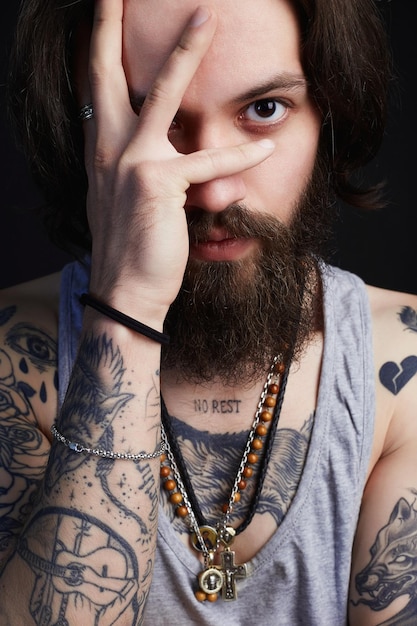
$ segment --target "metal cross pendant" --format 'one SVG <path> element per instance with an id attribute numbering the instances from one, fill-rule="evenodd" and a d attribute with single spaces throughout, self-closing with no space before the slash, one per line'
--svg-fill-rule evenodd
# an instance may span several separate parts
<path id="1" fill-rule="evenodd" d="M 228 548 L 227 548 L 220 554 L 221 560 L 221 569 L 223 573 L 223 577 L 222 596 L 225 601 L 234 600 L 237 598 L 236 584 L 235 583 L 236 579 L 242 579 L 248 577 L 248 568 L 246 563 L 237 565 L 235 563 L 235 552 Z"/>
<path id="2" fill-rule="evenodd" d="M 208 531 L 212 531 L 213 536 L 210 535 L 213 545 L 218 542 L 224 545 L 224 550 L 220 553 L 221 565 L 215 565 L 213 563 L 216 550 L 208 550 L 205 556 L 206 566 L 204 570 L 198 576 L 200 590 L 209 595 L 218 594 L 221 590 L 223 599 L 228 601 L 237 599 L 236 580 L 246 578 L 249 574 L 247 563 L 237 565 L 235 562 L 235 552 L 230 549 L 236 534 L 235 530 L 231 527 L 224 526 L 223 528 L 216 530 L 206 527 L 202 527 L 199 532 L 204 531 L 204 537 L 206 537 Z M 192 543 L 197 550 L 197 539 Z"/>
<path id="3" fill-rule="evenodd" d="M 235 600 L 237 597 L 236 580 L 248 577 L 248 567 L 246 563 L 237 565 L 235 562 L 235 552 L 227 548 L 220 554 L 221 560 L 221 566 L 210 564 L 199 574 L 199 585 L 201 590 L 207 594 L 216 594 L 222 591 L 222 598 L 226 601 Z"/>

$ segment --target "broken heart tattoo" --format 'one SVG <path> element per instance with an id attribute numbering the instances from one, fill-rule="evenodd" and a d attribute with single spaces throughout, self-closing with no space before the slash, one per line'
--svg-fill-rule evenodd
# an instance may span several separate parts
<path id="1" fill-rule="evenodd" d="M 391 392 L 396 396 L 417 372 L 417 356 L 412 355 L 403 359 L 399 364 L 391 361 L 384 364 L 379 371 L 379 378 L 382 384 Z M 404 306 L 399 313 L 399 320 L 412 332 L 417 332 L 417 312 L 409 306 Z"/>
<path id="2" fill-rule="evenodd" d="M 379 376 L 381 383 L 396 396 L 401 390 L 417 372 L 417 356 L 408 356 L 399 364 L 392 362 L 385 363 L 380 369 Z"/>

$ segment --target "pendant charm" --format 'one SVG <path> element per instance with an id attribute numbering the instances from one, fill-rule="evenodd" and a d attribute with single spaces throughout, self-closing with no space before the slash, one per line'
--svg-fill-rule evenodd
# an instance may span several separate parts
<path id="1" fill-rule="evenodd" d="M 227 548 L 220 554 L 221 560 L 221 567 L 224 577 L 224 581 L 222 591 L 222 596 L 225 601 L 235 600 L 237 598 L 236 581 L 238 579 L 245 579 L 248 575 L 248 567 L 246 563 L 237 565 L 235 562 L 235 552 Z"/>
<path id="2" fill-rule="evenodd" d="M 224 583 L 224 578 L 223 574 L 219 568 L 213 566 L 207 568 L 200 573 L 198 577 L 199 582 L 200 590 L 209 595 L 218 593 L 222 590 Z"/>
<path id="3" fill-rule="evenodd" d="M 228 534 L 221 540 L 223 544 L 228 546 L 220 553 L 221 565 L 213 565 L 214 555 L 214 551 L 209 553 L 205 568 L 198 576 L 200 591 L 207 596 L 213 597 L 221 591 L 223 600 L 228 601 L 237 599 L 236 581 L 245 578 L 249 575 L 247 563 L 241 564 L 235 564 L 235 552 L 231 550 L 229 546 L 232 542 L 234 538 L 234 531 L 230 535 Z M 227 543 L 224 538 L 228 539 Z"/>
<path id="4" fill-rule="evenodd" d="M 210 552 L 216 549 L 218 534 L 215 528 L 208 526 L 199 526 L 199 531 L 205 545 L 205 550 L 201 545 L 200 541 L 196 532 L 191 533 L 191 543 L 194 549 L 200 552 L 206 552 L 207 549 Z"/>
<path id="5" fill-rule="evenodd" d="M 229 549 L 225 549 L 220 555 L 221 559 L 221 566 L 210 566 L 205 569 L 199 574 L 198 578 L 200 590 L 206 594 L 210 595 L 219 593 L 221 590 L 223 600 L 230 601 L 237 599 L 236 581 L 248 577 L 248 567 L 246 563 L 240 564 L 235 564 L 235 552 Z"/>

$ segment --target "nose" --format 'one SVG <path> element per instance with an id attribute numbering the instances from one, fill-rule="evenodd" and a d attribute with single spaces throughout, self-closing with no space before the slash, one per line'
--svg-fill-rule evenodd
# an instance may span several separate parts
<path id="1" fill-rule="evenodd" d="M 219 178 L 200 184 L 191 186 L 187 193 L 186 209 L 201 209 L 205 211 L 214 213 L 222 211 L 230 205 L 244 199 L 245 193 L 245 186 L 240 176 L 235 175 L 223 178 Z"/>
<path id="2" fill-rule="evenodd" d="M 214 213 L 222 211 L 230 205 L 243 200 L 246 194 L 246 186 L 241 172 L 231 176 L 227 176 L 214 179 L 201 184 L 192 185 L 189 189 L 187 193 L 186 209 L 200 209 L 205 211 Z M 194 128 L 191 141 L 188 142 L 185 150 L 188 153 L 200 150 L 214 148 L 218 149 L 235 145 L 239 142 L 233 135 L 231 137 L 221 125 L 216 126 L 207 124 L 205 127 Z"/>

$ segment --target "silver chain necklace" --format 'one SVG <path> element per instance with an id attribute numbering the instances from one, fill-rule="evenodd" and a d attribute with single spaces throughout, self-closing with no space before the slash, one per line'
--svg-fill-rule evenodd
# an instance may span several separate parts
<path id="1" fill-rule="evenodd" d="M 191 542 L 194 548 L 203 555 L 204 567 L 198 577 L 199 588 L 195 595 L 199 601 L 215 601 L 220 591 L 224 600 L 233 600 L 237 599 L 236 580 L 246 578 L 249 574 L 249 567 L 247 563 L 236 565 L 235 560 L 235 552 L 230 549 L 237 533 L 230 523 L 231 514 L 240 494 L 248 466 L 253 465 L 255 450 L 259 452 L 262 447 L 267 428 L 273 418 L 277 421 L 282 403 L 285 384 L 283 379 L 288 373 L 277 355 L 273 360 L 263 387 L 241 459 L 233 484 L 228 501 L 223 510 L 223 515 L 215 527 L 199 524 L 191 502 L 192 498 L 188 494 L 169 441 L 165 427 L 161 425 L 161 436 L 167 460 L 175 482 L 175 490 L 181 495 L 182 501 L 181 507 L 191 531 Z M 221 565 L 213 564 L 217 552 L 220 556 Z M 277 404 L 278 393 L 281 399 Z M 264 433 L 262 438 L 258 432 Z"/>

